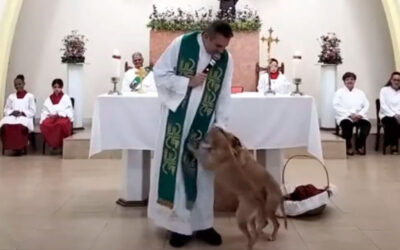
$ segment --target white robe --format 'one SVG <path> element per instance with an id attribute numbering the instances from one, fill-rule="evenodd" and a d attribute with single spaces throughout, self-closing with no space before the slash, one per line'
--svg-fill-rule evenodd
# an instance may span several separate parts
<path id="1" fill-rule="evenodd" d="M 275 94 L 282 95 L 286 95 L 290 94 L 293 90 L 293 84 L 288 81 L 285 76 L 281 73 L 280 73 L 277 79 L 275 79 L 271 80 L 271 89 L 277 93 Z M 261 93 L 265 93 L 268 89 L 268 86 L 269 74 L 267 73 L 261 75 L 257 86 L 257 91 Z"/>
<path id="2" fill-rule="evenodd" d="M 386 86 L 381 89 L 380 94 L 380 110 L 379 115 L 380 119 L 382 119 L 387 116 L 388 117 L 392 117 L 399 113 L 400 116 L 400 89 L 399 91 L 395 91 L 391 86 Z"/>
<path id="3" fill-rule="evenodd" d="M 137 76 L 136 74 L 137 68 L 132 68 L 134 69 L 129 69 L 126 73 L 125 71 L 124 77 L 122 82 L 121 91 L 123 93 L 130 93 L 131 91 L 130 85 Z M 154 79 L 153 73 L 151 70 L 143 80 L 141 84 L 142 84 L 142 87 L 145 92 L 157 92 Z"/>
<path id="4" fill-rule="evenodd" d="M 154 77 L 156 84 L 159 97 L 162 103 L 157 145 L 151 170 L 151 180 L 148 212 L 148 216 L 153 220 L 155 224 L 171 231 L 186 235 L 190 235 L 195 231 L 206 229 L 213 226 L 214 178 L 214 173 L 203 169 L 202 165 L 198 165 L 197 188 L 197 197 L 192 211 L 186 209 L 186 196 L 184 186 L 184 182 L 182 174 L 181 159 L 183 143 L 181 145 L 176 177 L 176 185 L 174 203 L 173 209 L 157 204 L 159 176 L 165 130 L 169 110 L 175 111 L 183 99 L 188 88 L 189 78 L 178 76 L 175 73 L 182 36 L 180 36 L 172 42 L 154 67 Z M 219 98 L 217 104 L 214 118 L 217 126 L 225 127 L 227 123 L 230 111 L 230 92 L 233 69 L 233 61 L 229 54 L 229 59 Z M 204 85 L 192 89 L 184 124 L 182 138 L 186 138 L 193 120 L 202 96 Z M 206 52 L 200 34 L 198 38 L 200 46 L 199 58 L 197 72 L 201 72 L 211 60 L 211 56 Z"/>
<path id="5" fill-rule="evenodd" d="M 41 114 L 40 124 L 48 117 L 57 115 L 61 117 L 68 117 L 72 123 L 73 121 L 73 109 L 71 100 L 69 96 L 68 95 L 64 93 L 59 103 L 57 104 L 53 104 L 49 96 L 45 101 L 42 109 Z"/>
<path id="6" fill-rule="evenodd" d="M 351 91 L 346 87 L 341 87 L 343 88 L 338 89 L 335 94 L 333 100 L 333 106 L 335 110 L 335 115 L 336 123 L 339 125 L 342 120 L 347 119 L 352 120 L 348 117 L 352 114 L 357 114 L 363 117 L 362 119 L 368 120 L 367 115 L 369 108 L 369 102 L 362 90 L 355 88 Z"/>
<path id="7" fill-rule="evenodd" d="M 20 124 L 28 128 L 28 132 L 32 132 L 34 128 L 33 121 L 34 116 L 36 111 L 35 98 L 31 93 L 27 93 L 24 98 L 18 99 L 16 93 L 14 93 L 9 95 L 8 99 L 7 99 L 4 111 L 4 118 L 0 122 L 0 127 L 6 124 Z M 17 117 L 9 115 L 14 111 L 24 112 L 26 116 L 21 116 Z"/>

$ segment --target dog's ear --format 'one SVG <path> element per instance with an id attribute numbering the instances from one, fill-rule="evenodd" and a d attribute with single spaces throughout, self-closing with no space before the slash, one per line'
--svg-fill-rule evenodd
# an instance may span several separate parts
<path id="1" fill-rule="evenodd" d="M 190 152 L 194 153 L 197 149 L 192 143 L 187 143 L 187 147 Z"/>
<path id="2" fill-rule="evenodd" d="M 233 143 L 232 143 L 234 147 L 242 147 L 242 146 L 241 142 L 238 137 L 234 136 L 233 137 Z"/>

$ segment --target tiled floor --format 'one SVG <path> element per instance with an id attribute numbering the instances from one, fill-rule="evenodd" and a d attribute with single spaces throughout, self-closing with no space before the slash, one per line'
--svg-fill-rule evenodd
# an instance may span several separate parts
<path id="1" fill-rule="evenodd" d="M 146 219 L 146 208 L 123 208 L 114 204 L 119 195 L 120 168 L 118 160 L 63 160 L 58 156 L 39 156 L 0 157 L 0 250 L 79 250 L 88 249 L 111 250 L 170 249 L 165 231 L 155 227 Z M 323 215 L 315 218 L 290 220 L 288 230 L 280 229 L 277 242 L 267 242 L 264 238 L 256 244 L 255 249 L 282 250 L 339 250 L 400 249 L 400 156 L 384 156 L 375 154 L 364 157 L 355 156 L 347 160 L 331 160 L 327 161 L 331 182 L 337 186 L 338 190 L 331 203 Z M 294 184 L 324 184 L 324 175 L 316 163 L 309 160 L 297 160 L 292 162 L 287 171 L 287 179 Z M 220 215 L 216 220 L 216 228 L 222 234 L 224 243 L 219 249 L 240 250 L 245 248 L 244 238 L 237 228 L 234 219 Z M 194 241 L 186 248 L 193 249 L 212 249 L 200 243 Z"/>

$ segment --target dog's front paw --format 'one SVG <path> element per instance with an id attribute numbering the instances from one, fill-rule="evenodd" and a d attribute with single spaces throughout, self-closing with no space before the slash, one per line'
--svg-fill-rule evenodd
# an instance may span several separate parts
<path id="1" fill-rule="evenodd" d="M 269 240 L 267 241 L 275 241 L 276 240 L 276 236 L 272 235 L 269 235 L 267 239 Z"/>

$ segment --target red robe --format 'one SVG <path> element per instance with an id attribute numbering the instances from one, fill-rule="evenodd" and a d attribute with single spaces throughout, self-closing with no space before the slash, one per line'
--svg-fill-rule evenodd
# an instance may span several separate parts
<path id="1" fill-rule="evenodd" d="M 25 149 L 28 145 L 28 141 L 29 137 L 28 128 L 20 124 L 4 124 L 0 129 L 2 145 L 4 149 L 9 150 L 21 150 Z M 16 94 L 18 99 L 20 99 L 24 98 L 27 93 L 24 89 L 23 91 L 18 91 Z"/>
<path id="2" fill-rule="evenodd" d="M 41 123 L 40 128 L 44 140 L 46 144 L 53 148 L 58 148 L 62 147 L 63 143 L 63 139 L 71 135 L 72 127 L 70 119 L 67 117 L 48 117 Z M 51 102 L 55 105 L 59 103 L 64 93 L 62 93 L 58 95 L 53 94 L 50 96 Z"/>

